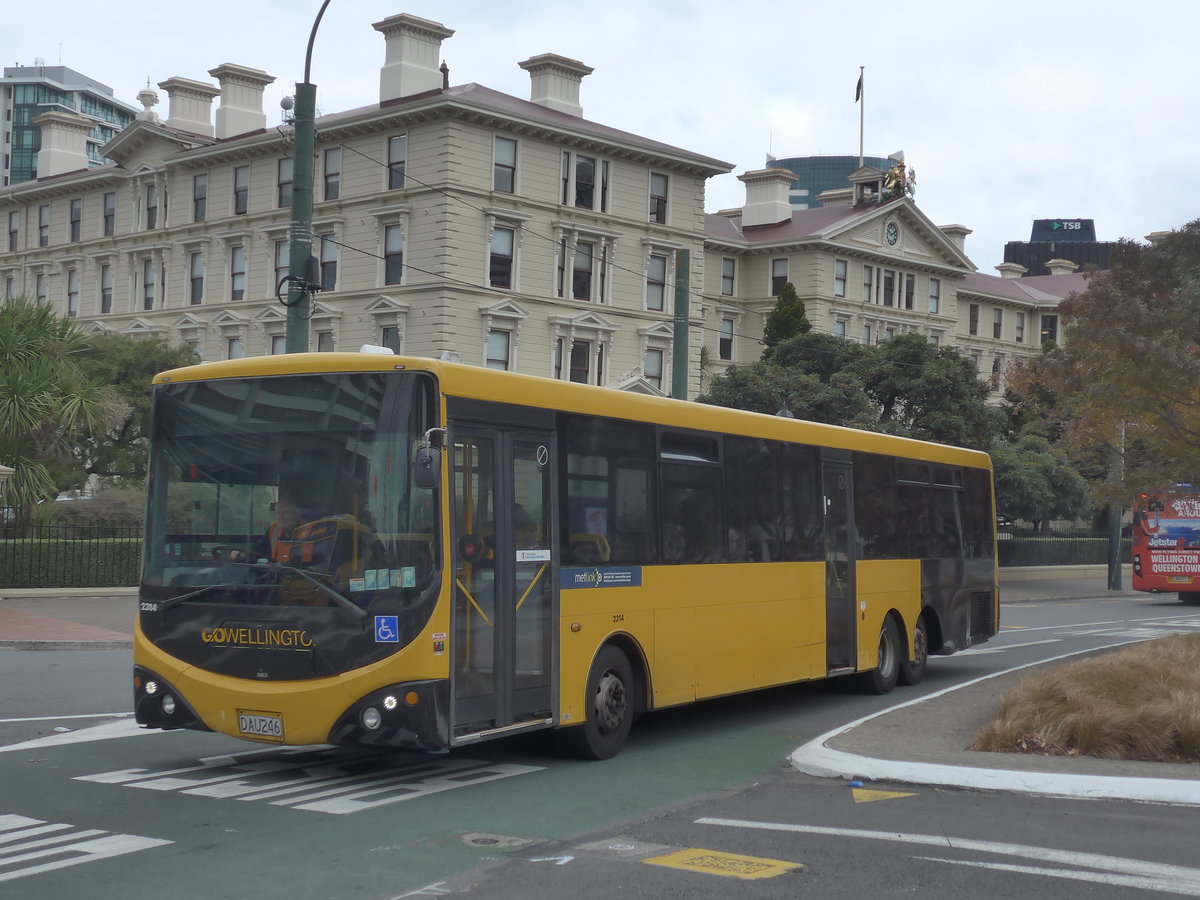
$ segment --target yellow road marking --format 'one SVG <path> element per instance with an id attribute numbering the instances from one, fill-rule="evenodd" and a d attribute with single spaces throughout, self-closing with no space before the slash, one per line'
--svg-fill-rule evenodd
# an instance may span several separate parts
<path id="1" fill-rule="evenodd" d="M 754 857 L 703 849 L 688 849 L 645 859 L 645 863 L 703 873 L 746 879 L 761 879 L 773 877 L 802 868 L 802 864 L 771 859 Z"/>
<path id="2" fill-rule="evenodd" d="M 907 792 L 899 792 L 878 790 L 859 788 L 852 789 L 855 803 L 865 803 L 883 800 L 896 799 L 908 797 L 917 796 L 917 793 Z"/>

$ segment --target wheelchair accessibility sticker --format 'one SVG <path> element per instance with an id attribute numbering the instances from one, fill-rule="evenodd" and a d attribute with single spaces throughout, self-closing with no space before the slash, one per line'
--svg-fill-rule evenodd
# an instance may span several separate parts
<path id="1" fill-rule="evenodd" d="M 375 616 L 375 642 L 380 643 L 399 643 L 398 616 L 393 615 L 391 616 Z"/>

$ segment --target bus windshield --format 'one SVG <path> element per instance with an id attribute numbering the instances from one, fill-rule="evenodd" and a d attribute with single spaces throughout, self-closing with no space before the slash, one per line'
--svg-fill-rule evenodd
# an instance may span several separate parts
<path id="1" fill-rule="evenodd" d="M 234 378 L 158 385 L 154 399 L 154 429 L 142 597 L 154 609 L 245 606 L 304 609 L 303 619 L 361 626 L 368 616 L 385 613 L 401 644 L 424 625 L 436 594 L 438 547 L 435 492 L 413 483 L 411 457 L 434 419 L 433 379 L 416 373 L 329 373 L 278 377 Z"/>

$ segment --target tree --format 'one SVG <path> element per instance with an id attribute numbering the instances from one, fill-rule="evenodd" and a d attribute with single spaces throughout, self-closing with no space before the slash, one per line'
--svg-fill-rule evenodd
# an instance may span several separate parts
<path id="1" fill-rule="evenodd" d="M 120 403 L 114 392 L 97 379 L 87 376 L 79 364 L 86 345 L 84 337 L 72 329 L 69 321 L 57 318 L 50 308 L 21 298 L 0 305 L 0 359 L 5 360 L 0 372 L 0 460 L 16 469 L 4 486 L 6 504 L 16 508 L 18 523 L 30 523 L 38 501 L 52 498 L 63 489 L 80 486 L 85 474 L 74 449 L 86 433 L 102 429 L 119 413 Z"/>
<path id="2" fill-rule="evenodd" d="M 763 356 L 767 358 L 779 343 L 800 334 L 807 334 L 813 327 L 807 318 L 805 305 L 798 295 L 793 284 L 787 281 L 783 286 L 777 297 L 776 302 L 764 324 L 764 342 L 766 346 Z"/>
<path id="3" fill-rule="evenodd" d="M 868 428 L 875 422 L 875 413 L 860 383 L 848 376 L 838 375 L 826 384 L 817 376 L 766 361 L 759 361 L 745 367 L 732 367 L 713 379 L 707 392 L 697 398 L 698 402 L 770 414 L 786 409 L 798 418 L 849 427 Z"/>
<path id="4" fill-rule="evenodd" d="M 85 373 L 112 387 L 124 404 L 124 414 L 102 430 L 90 432 L 80 449 L 87 473 L 105 479 L 144 480 L 147 469 L 147 443 L 150 428 L 151 382 L 154 375 L 165 370 L 193 364 L 199 361 L 193 349 L 187 346 L 173 347 L 163 338 L 135 338 L 122 335 L 97 335 L 90 339 L 88 348 L 81 354 L 80 365 Z"/>
<path id="5" fill-rule="evenodd" d="M 1046 439 L 1033 435 L 1026 435 L 1013 442 L 1001 439 L 995 442 L 992 451 L 998 511 L 1002 515 L 1030 522 L 1037 526 L 1055 519 L 1078 519 L 1090 510 L 1088 482 L 1058 454 Z"/>
<path id="6" fill-rule="evenodd" d="M 1021 375 L 1021 390 L 1026 394 L 1035 389 L 1057 398 L 1056 418 L 1063 423 L 1063 441 L 1075 459 L 1124 460 L 1121 466 L 1112 465 L 1097 492 L 1102 499 L 1126 503 L 1138 490 L 1179 481 L 1195 482 L 1200 476 L 1200 277 L 1200 221 L 1192 222 L 1147 244 L 1122 239 L 1110 257 L 1110 269 L 1090 274 L 1087 289 L 1060 304 L 1065 341 Z"/>

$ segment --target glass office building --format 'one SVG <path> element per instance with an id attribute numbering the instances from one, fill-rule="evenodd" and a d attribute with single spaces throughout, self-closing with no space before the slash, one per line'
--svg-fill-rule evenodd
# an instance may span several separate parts
<path id="1" fill-rule="evenodd" d="M 816 199 L 823 191 L 849 188 L 849 176 L 859 168 L 860 163 L 858 155 L 818 156 L 767 159 L 768 167 L 789 169 L 797 176 L 790 189 L 789 198 L 792 205 L 800 209 L 815 208 L 823 205 Z M 886 171 L 897 162 L 897 158 L 865 156 L 862 164 Z"/>

